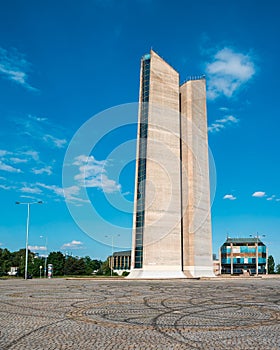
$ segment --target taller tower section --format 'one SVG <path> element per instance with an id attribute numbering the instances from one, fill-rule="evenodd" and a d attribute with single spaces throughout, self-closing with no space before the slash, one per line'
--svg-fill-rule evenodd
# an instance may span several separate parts
<path id="1" fill-rule="evenodd" d="M 167 63 L 152 50 L 149 55 L 143 57 L 141 63 L 139 108 L 136 167 L 135 198 L 133 232 L 132 255 L 132 270 L 130 277 L 156 278 L 165 277 L 183 277 L 182 269 L 181 242 L 181 200 L 180 163 L 180 129 L 179 106 L 179 74 Z"/>

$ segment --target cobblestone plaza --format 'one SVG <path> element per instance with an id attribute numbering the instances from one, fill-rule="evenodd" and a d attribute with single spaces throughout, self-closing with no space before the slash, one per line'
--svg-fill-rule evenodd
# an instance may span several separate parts
<path id="1" fill-rule="evenodd" d="M 37 349 L 47 350 L 54 349 L 189 349 L 258 349 L 263 350 L 280 349 L 280 279 L 258 278 L 238 279 L 194 280 L 119 280 L 81 279 L 69 280 L 65 279 L 9 280 L 0 280 L 0 313 L 0 349 L 28 350 Z"/>

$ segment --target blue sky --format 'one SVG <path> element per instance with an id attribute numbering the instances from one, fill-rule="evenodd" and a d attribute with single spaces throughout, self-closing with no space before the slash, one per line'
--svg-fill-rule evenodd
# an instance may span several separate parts
<path id="1" fill-rule="evenodd" d="M 217 176 L 216 190 L 212 207 L 213 249 L 215 253 L 228 235 L 234 237 L 254 235 L 267 235 L 264 239 L 276 261 L 280 264 L 280 222 L 279 151 L 280 147 L 278 102 L 279 98 L 279 4 L 275 1 L 212 1 L 118 0 L 85 0 L 81 2 L 55 1 L 44 2 L 15 0 L 1 3 L 0 20 L 0 113 L 1 117 L 0 142 L 0 245 L 13 251 L 25 246 L 26 206 L 15 206 L 15 201 L 25 202 L 43 200 L 44 204 L 31 206 L 30 237 L 29 242 L 33 250 L 43 254 L 47 242 L 48 251 L 59 250 L 77 255 L 105 259 L 111 252 L 112 235 L 114 246 L 120 249 L 130 246 L 131 238 L 135 145 L 137 113 L 134 105 L 126 105 L 123 110 L 115 106 L 138 102 L 140 58 L 152 48 L 180 72 L 182 81 L 191 76 L 206 74 L 208 94 L 209 145 L 213 154 Z M 68 156 L 73 148 L 75 182 L 69 181 Z M 80 182 L 82 174 L 86 175 L 86 192 Z"/>

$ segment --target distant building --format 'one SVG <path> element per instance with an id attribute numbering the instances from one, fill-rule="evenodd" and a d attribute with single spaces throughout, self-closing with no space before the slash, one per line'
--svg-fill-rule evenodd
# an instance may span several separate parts
<path id="1" fill-rule="evenodd" d="M 226 242 L 221 246 L 220 250 L 221 272 L 223 274 L 267 274 L 267 249 L 264 243 L 258 238 L 227 238 Z"/>
<path id="2" fill-rule="evenodd" d="M 127 251 L 122 251 L 113 253 L 113 258 L 111 255 L 109 259 L 110 268 L 114 270 L 113 271 L 119 274 L 120 275 L 125 271 L 129 272 L 131 267 L 131 250 Z"/>
<path id="3" fill-rule="evenodd" d="M 19 268 L 17 267 L 11 267 L 9 272 L 8 273 L 9 276 L 18 276 L 18 272 Z"/>
<path id="4" fill-rule="evenodd" d="M 219 259 L 217 258 L 216 254 L 214 254 L 212 255 L 213 265 L 213 271 L 215 276 L 217 276 L 221 274 L 221 263 Z"/>

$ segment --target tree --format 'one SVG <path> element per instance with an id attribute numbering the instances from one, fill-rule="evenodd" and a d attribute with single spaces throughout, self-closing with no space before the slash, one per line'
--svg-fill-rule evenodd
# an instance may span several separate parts
<path id="1" fill-rule="evenodd" d="M 83 258 L 80 258 L 84 261 L 85 265 L 85 273 L 86 275 L 90 275 L 94 272 L 92 271 L 97 271 L 101 266 L 102 262 L 97 260 L 93 260 L 88 256 L 87 256 Z"/>
<path id="2" fill-rule="evenodd" d="M 40 271 L 41 269 L 41 273 L 43 272 L 44 260 L 44 259 L 37 255 L 33 253 L 30 253 L 33 255 L 31 259 L 31 264 L 28 265 L 28 270 L 29 274 L 30 274 L 35 277 L 39 277 L 40 275 Z M 40 270 L 40 266 L 42 266 L 42 269 L 41 268 Z"/>
<path id="3" fill-rule="evenodd" d="M 0 247 L 0 276 L 6 275 L 12 265 L 11 264 L 11 255 L 12 253 L 7 249 L 1 249 Z"/>
<path id="4" fill-rule="evenodd" d="M 60 252 L 59 251 L 57 252 L 51 252 L 48 257 L 47 259 L 47 263 L 53 265 L 53 275 L 56 276 L 62 276 L 64 273 L 65 260 L 65 256 Z"/>
<path id="5" fill-rule="evenodd" d="M 113 276 L 118 276 L 118 274 L 114 272 L 112 273 L 111 270 L 109 263 L 109 257 L 107 260 L 102 263 L 99 269 L 96 274 L 97 275 L 101 275 L 110 276 L 111 274 L 111 272 Z"/>
<path id="6" fill-rule="evenodd" d="M 85 275 L 86 267 L 84 260 L 82 258 L 80 259 L 77 257 L 68 256 L 65 261 L 64 272 L 67 275 Z"/>
<path id="7" fill-rule="evenodd" d="M 268 274 L 274 274 L 275 272 L 275 264 L 274 259 L 272 255 L 269 255 L 268 258 Z"/>
<path id="8" fill-rule="evenodd" d="M 276 274 L 280 274 L 280 264 L 277 264 L 276 267 Z"/>

